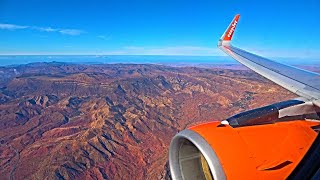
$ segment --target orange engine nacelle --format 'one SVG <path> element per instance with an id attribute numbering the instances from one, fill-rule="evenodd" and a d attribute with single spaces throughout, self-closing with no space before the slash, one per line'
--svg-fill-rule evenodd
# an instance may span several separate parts
<path id="1" fill-rule="evenodd" d="M 298 120 L 298 121 L 279 122 L 272 124 L 239 127 L 234 128 L 229 125 L 224 125 L 219 122 L 214 122 L 192 127 L 177 134 L 173 139 L 170 146 L 169 158 L 171 175 L 173 179 L 238 179 L 242 178 L 249 179 L 283 179 L 289 176 L 297 166 L 304 156 L 316 138 L 318 134 L 311 128 L 320 124 L 319 122 L 313 121 Z"/>

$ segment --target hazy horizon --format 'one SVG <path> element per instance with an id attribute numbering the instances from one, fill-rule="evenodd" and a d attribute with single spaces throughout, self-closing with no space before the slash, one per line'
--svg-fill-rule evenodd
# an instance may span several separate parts
<path id="1" fill-rule="evenodd" d="M 225 65 L 230 64 L 239 65 L 239 63 L 231 58 L 226 56 L 180 56 L 176 55 L 172 56 L 168 55 L 0 55 L 0 66 L 5 66 L 27 64 L 31 63 L 52 62 L 70 63 L 83 64 L 113 64 L 117 63 L 130 64 L 154 64 L 177 65 Z M 320 59 L 298 58 L 287 58 L 279 57 L 271 59 L 273 60 L 290 65 L 320 65 Z"/>

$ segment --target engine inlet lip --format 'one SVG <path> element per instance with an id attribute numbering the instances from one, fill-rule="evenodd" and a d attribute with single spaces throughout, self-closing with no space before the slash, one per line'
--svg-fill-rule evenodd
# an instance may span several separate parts
<path id="1" fill-rule="evenodd" d="M 171 175 L 172 179 L 177 180 L 181 180 L 183 179 L 179 163 L 179 154 L 180 148 L 185 139 L 186 140 L 187 140 L 194 144 L 195 147 L 202 153 L 206 160 L 209 166 L 211 172 L 214 179 L 219 180 L 225 180 L 226 176 L 221 164 L 216 154 L 212 148 L 204 138 L 197 133 L 191 130 L 187 129 L 186 129 L 175 135 L 171 142 L 169 152 L 169 162 Z"/>

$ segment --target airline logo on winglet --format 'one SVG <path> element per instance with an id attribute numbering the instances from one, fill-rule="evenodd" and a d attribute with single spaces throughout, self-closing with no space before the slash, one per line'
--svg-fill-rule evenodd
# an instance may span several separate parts
<path id="1" fill-rule="evenodd" d="M 233 34 L 236 28 L 236 26 L 239 20 L 240 16 L 239 14 L 237 15 L 236 15 L 231 23 L 227 29 L 227 30 L 224 35 L 223 40 L 224 41 L 231 41 Z"/>
<path id="2" fill-rule="evenodd" d="M 234 31 L 237 24 L 237 20 L 235 20 L 231 26 L 231 28 L 228 34 L 228 38 L 230 38 Z"/>

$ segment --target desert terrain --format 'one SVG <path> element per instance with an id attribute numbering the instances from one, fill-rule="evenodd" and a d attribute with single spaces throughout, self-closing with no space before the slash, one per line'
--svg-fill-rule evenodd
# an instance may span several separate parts
<path id="1" fill-rule="evenodd" d="M 231 69 L 215 67 L 206 68 L 186 67 L 175 67 L 159 65 L 117 64 L 92 65 L 78 64 L 54 63 L 36 63 L 23 65 L 0 67 L 0 173 L 1 179 L 132 179 L 171 179 L 168 164 L 168 151 L 171 138 L 178 132 L 191 126 L 205 122 L 222 120 L 236 113 L 283 100 L 295 98 L 296 96 L 253 72 L 245 69 Z"/>

